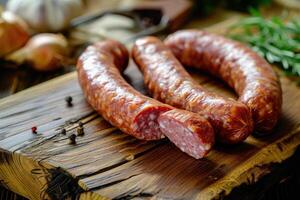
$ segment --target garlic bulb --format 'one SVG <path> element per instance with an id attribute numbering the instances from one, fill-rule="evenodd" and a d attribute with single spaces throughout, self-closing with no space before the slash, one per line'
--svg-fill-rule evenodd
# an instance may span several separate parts
<path id="1" fill-rule="evenodd" d="M 18 49 L 24 45 L 26 43 L 30 36 L 27 29 L 28 29 L 26 24 L 21 18 L 10 12 L 6 11 L 1 13 L 0 20 L 0 56 L 3 56 Z"/>
<path id="2" fill-rule="evenodd" d="M 7 10 L 11 11 L 22 17 L 34 31 L 39 32 L 57 32 L 62 30 L 66 28 L 69 24 L 70 20 L 77 16 L 81 13 L 83 4 L 81 0 L 9 0 L 7 4 Z"/>
<path id="3" fill-rule="evenodd" d="M 18 64 L 28 63 L 35 69 L 41 71 L 49 71 L 57 69 L 63 66 L 62 63 L 67 58 L 68 52 L 68 43 L 66 39 L 63 35 L 59 34 L 46 33 L 42 33 L 36 35 L 32 37 L 24 47 L 20 49 L 5 57 L 6 60 L 12 61 Z"/>

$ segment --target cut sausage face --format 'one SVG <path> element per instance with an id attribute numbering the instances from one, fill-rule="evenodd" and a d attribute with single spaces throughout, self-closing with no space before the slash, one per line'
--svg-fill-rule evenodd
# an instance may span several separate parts
<path id="1" fill-rule="evenodd" d="M 189 112 L 184 112 L 180 110 L 175 109 L 164 113 L 158 117 L 160 128 L 162 131 L 180 150 L 197 159 L 204 157 L 208 153 L 212 147 L 214 143 L 214 133 L 213 129 L 209 123 L 203 118 L 196 114 Z"/>
<path id="2" fill-rule="evenodd" d="M 159 106 L 155 107 L 149 107 L 142 110 L 136 117 L 134 121 L 134 127 L 136 134 L 135 134 L 137 138 L 147 140 L 155 140 L 159 139 L 164 138 L 164 135 L 159 126 L 158 121 L 158 117 L 163 113 L 171 109 L 165 106 Z"/>

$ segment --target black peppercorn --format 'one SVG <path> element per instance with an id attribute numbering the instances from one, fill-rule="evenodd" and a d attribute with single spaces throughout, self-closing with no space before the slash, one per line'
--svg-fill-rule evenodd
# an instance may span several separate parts
<path id="1" fill-rule="evenodd" d="M 73 106 L 72 101 L 73 100 L 71 96 L 67 96 L 65 99 L 66 103 L 67 101 L 67 106 L 70 107 L 72 107 Z"/>
<path id="2" fill-rule="evenodd" d="M 66 129 L 64 127 L 62 130 L 61 128 L 60 134 L 65 135 L 66 135 Z"/>
<path id="3" fill-rule="evenodd" d="M 84 131 L 83 127 L 78 127 L 77 130 L 77 135 L 79 136 L 83 136 L 84 135 Z"/>
<path id="4" fill-rule="evenodd" d="M 69 143 L 72 144 L 76 144 L 76 135 L 75 134 L 71 134 L 69 137 L 69 141 L 70 139 Z"/>

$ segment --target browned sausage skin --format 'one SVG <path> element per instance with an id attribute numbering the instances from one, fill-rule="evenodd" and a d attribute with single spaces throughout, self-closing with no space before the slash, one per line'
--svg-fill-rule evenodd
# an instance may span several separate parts
<path id="1" fill-rule="evenodd" d="M 146 37 L 136 41 L 132 49 L 132 55 L 134 60 L 144 76 L 144 81 L 152 95 L 157 99 L 171 105 L 198 113 L 208 119 L 215 131 L 219 140 L 225 143 L 237 143 L 246 139 L 253 129 L 251 114 L 247 106 L 232 99 L 221 97 L 205 90 L 198 84 L 191 77 L 185 70 L 172 53 L 160 40 L 154 37 Z"/>
<path id="2" fill-rule="evenodd" d="M 108 121 L 113 125 L 117 127 L 124 132 L 133 136 L 139 139 L 150 140 L 156 140 L 161 138 L 165 135 L 170 136 L 170 140 L 176 144 L 181 149 L 190 155 L 196 158 L 200 158 L 207 154 L 211 148 L 214 142 L 214 134 L 213 129 L 209 123 L 205 119 L 188 112 L 174 108 L 143 95 L 137 91 L 126 82 L 121 75 L 120 71 L 123 71 L 128 62 L 128 51 L 121 43 L 111 40 L 107 40 L 90 46 L 84 51 L 78 60 L 77 67 L 79 82 L 90 105 Z M 190 139 L 190 143 L 187 145 L 179 140 L 181 137 L 185 137 L 185 133 Z M 164 127 L 168 127 L 171 120 L 174 126 L 166 129 Z M 175 131 L 178 136 L 174 138 L 174 129 L 182 131 Z M 163 131 L 161 130 L 161 126 L 163 126 Z M 194 149 L 193 146 L 199 146 Z M 193 121 L 193 125 L 189 123 Z M 195 136 L 194 138 L 189 135 Z"/>
<path id="3" fill-rule="evenodd" d="M 119 70 L 123 70 L 126 66 L 128 62 L 128 51 L 123 45 L 115 41 L 104 41 L 88 47 L 82 54 L 79 59 L 77 65 L 78 75 L 80 84 L 90 105 L 103 116 L 106 120 L 126 133 L 134 136 L 139 139 L 151 140 L 160 139 L 163 135 L 159 128 L 159 125 L 155 121 L 159 114 L 166 111 L 171 110 L 171 107 L 154 102 L 153 100 L 142 95 L 131 87 L 122 77 Z"/>
<path id="4" fill-rule="evenodd" d="M 239 101 L 245 104 L 251 109 L 255 126 L 255 131 L 261 134 L 269 134 L 276 124 L 280 115 L 282 102 L 282 93 L 279 81 L 275 73 L 267 62 L 251 49 L 243 44 L 217 35 L 195 30 L 184 30 L 172 34 L 165 40 L 165 44 L 169 47 L 182 64 L 204 70 L 223 79 L 230 86 L 235 89 L 239 97 Z"/>

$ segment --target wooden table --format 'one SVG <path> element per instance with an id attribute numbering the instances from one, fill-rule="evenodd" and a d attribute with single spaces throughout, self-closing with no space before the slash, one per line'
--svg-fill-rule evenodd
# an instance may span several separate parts
<path id="1" fill-rule="evenodd" d="M 245 197 L 259 197 L 254 191 L 266 191 L 282 179 L 282 174 L 287 173 L 283 168 L 292 169 L 299 159 L 299 155 L 291 157 L 300 143 L 300 90 L 296 84 L 283 75 L 281 71 L 275 68 L 278 71 L 283 89 L 283 114 L 272 136 L 264 138 L 249 137 L 243 144 L 232 146 L 217 145 L 207 158 L 196 160 L 182 153 L 166 140 L 158 142 L 142 142 L 122 133 L 110 125 L 100 116 L 94 112 L 86 102 L 77 81 L 76 71 L 70 73 L 0 100 L 0 179 L 2 185 L 23 196 L 31 199 L 72 197 L 82 199 L 207 199 L 224 197 L 232 191 L 231 198 L 241 199 L 241 195 Z M 186 28 L 206 28 L 208 31 L 222 33 L 228 26 L 241 18 L 241 14 L 224 11 L 219 11 L 207 19 L 194 20 L 187 24 Z M 195 71 L 190 71 L 193 77 L 208 89 L 226 96 L 236 97 L 223 83 L 213 78 Z M 129 82 L 140 91 L 145 92 L 141 75 L 132 62 L 126 72 Z M 68 136 L 76 131 L 79 121 L 84 124 L 85 136 L 77 138 L 77 145 L 70 145 Z M 74 100 L 74 106 L 67 107 L 64 98 L 70 94 Z M 31 134 L 31 126 L 37 126 L 38 134 Z M 60 134 L 62 127 L 68 131 L 66 135 Z M 279 173 L 272 176 L 268 175 L 271 171 Z M 248 186 L 257 183 L 261 187 Z"/>

